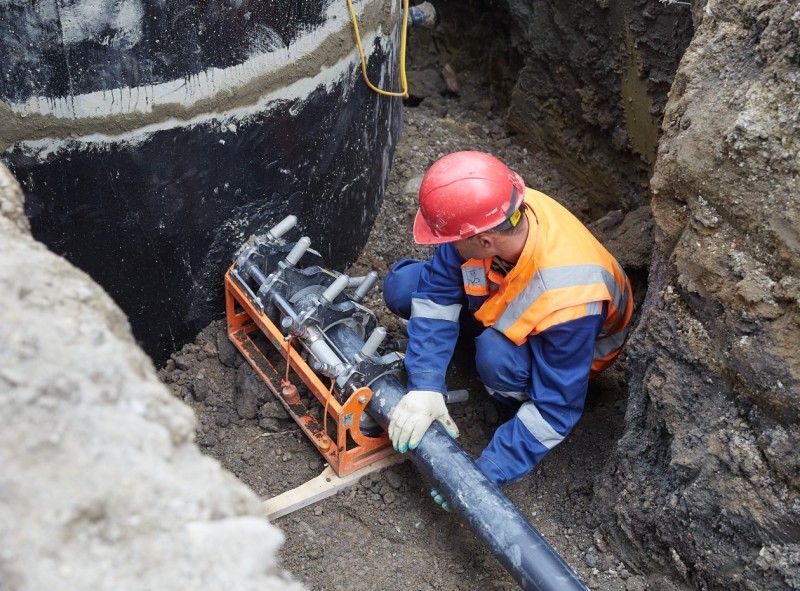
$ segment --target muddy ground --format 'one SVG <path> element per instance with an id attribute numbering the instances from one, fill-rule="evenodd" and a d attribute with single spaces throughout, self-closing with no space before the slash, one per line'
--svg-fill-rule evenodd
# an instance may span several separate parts
<path id="1" fill-rule="evenodd" d="M 363 479 L 343 492 L 274 521 L 287 537 L 281 552 L 282 566 L 313 591 L 360 590 L 408 591 L 433 589 L 489 591 L 518 588 L 510 576 L 455 514 L 443 511 L 429 496 L 430 487 L 408 461 Z M 396 150 L 385 200 L 365 248 L 348 273 L 357 276 L 375 269 L 382 277 L 399 257 L 427 257 L 431 250 L 413 244 L 410 231 L 416 207 L 416 189 L 426 169 L 436 159 L 452 151 L 475 149 L 493 153 L 522 175 L 528 184 L 560 200 L 587 223 L 588 199 L 559 176 L 546 156 L 529 153 L 503 132 L 502 115 L 485 90 L 483 80 L 474 72 L 456 72 L 456 85 L 447 85 L 436 62 L 431 68 L 408 73 L 413 94 L 404 111 L 403 133 Z M 266 499 L 293 488 L 318 475 L 325 467 L 321 456 L 229 342 L 222 319 L 209 325 L 193 343 L 176 352 L 160 371 L 161 379 L 194 410 L 199 420 L 196 439 L 201 448 Z M 583 417 L 562 445 L 552 451 L 532 474 L 504 488 L 503 492 L 591 589 L 613 591 L 669 588 L 625 567 L 604 540 L 594 502 L 595 480 L 622 430 L 626 403 L 625 355 L 591 386 Z M 498 424 L 498 411 L 478 383 L 469 354 L 458 352 L 451 367 L 447 387 L 469 389 L 471 399 L 450 409 L 461 431 L 460 446 L 476 458 Z M 402 328 L 383 306 L 379 284 L 364 301 L 394 338 L 402 338 Z M 645 223 L 616 246 L 631 252 L 649 253 L 649 224 Z M 622 216 L 612 214 L 595 228 Z"/>

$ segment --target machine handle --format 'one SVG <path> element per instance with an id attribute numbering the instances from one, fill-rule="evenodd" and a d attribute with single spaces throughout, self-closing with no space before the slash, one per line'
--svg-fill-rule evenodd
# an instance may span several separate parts
<path id="1" fill-rule="evenodd" d="M 360 303 L 366 295 L 372 288 L 376 284 L 378 279 L 378 274 L 374 271 L 370 271 L 355 291 L 352 298 L 358 303 Z"/>
<path id="2" fill-rule="evenodd" d="M 286 263 L 291 266 L 295 266 L 309 248 L 311 242 L 309 237 L 301 237 L 286 257 Z"/>
<path id="3" fill-rule="evenodd" d="M 298 220 L 295 215 L 289 215 L 267 232 L 267 237 L 272 240 L 278 239 L 295 226 Z"/>
<path id="4" fill-rule="evenodd" d="M 365 359 L 373 356 L 384 339 L 387 333 L 386 328 L 378 326 L 372 333 L 369 338 L 365 343 L 360 352 L 360 353 Z"/>
<path id="5" fill-rule="evenodd" d="M 349 280 L 348 275 L 341 275 L 323 292 L 322 297 L 330 303 L 333 303 L 336 298 L 345 288 Z"/>

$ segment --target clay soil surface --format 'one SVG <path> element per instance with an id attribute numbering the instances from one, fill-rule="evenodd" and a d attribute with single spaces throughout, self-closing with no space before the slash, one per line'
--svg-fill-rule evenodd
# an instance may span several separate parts
<path id="1" fill-rule="evenodd" d="M 455 513 L 443 511 L 429 496 L 430 487 L 408 460 L 361 479 L 355 486 L 274 521 L 287 537 L 281 552 L 282 567 L 314 591 L 504 590 L 518 588 L 512 578 Z M 203 451 L 213 457 L 265 499 L 298 486 L 320 474 L 325 467 L 321 456 L 227 339 L 224 320 L 214 321 L 190 344 L 174 354 L 160 371 L 162 380 L 197 413 L 197 440 Z M 493 153 L 522 174 L 527 183 L 557 198 L 586 222 L 587 203 L 584 194 L 565 183 L 546 156 L 529 153 L 504 134 L 496 106 L 482 90 L 482 81 L 470 72 L 457 72 L 458 94 L 447 90 L 438 68 L 414 73 L 418 105 L 404 108 L 403 132 L 395 153 L 386 198 L 365 248 L 352 268 L 339 270 L 357 276 L 374 269 L 383 277 L 397 258 L 429 256 L 430 249 L 414 245 L 410 231 L 416 207 L 416 190 L 427 167 L 438 158 L 455 150 L 476 149 Z M 590 387 L 584 414 L 576 428 L 530 475 L 503 488 L 507 497 L 591 589 L 614 591 L 647 589 L 646 578 L 627 569 L 606 545 L 593 502 L 595 481 L 622 430 L 626 403 L 625 355 Z M 485 395 L 468 353 L 458 352 L 450 369 L 448 388 L 469 390 L 470 400 L 451 406 L 451 414 L 461 430 L 460 446 L 474 458 L 488 442 L 499 421 L 497 409 Z M 383 305 L 379 284 L 364 301 L 394 338 L 403 338 L 402 327 Z"/>

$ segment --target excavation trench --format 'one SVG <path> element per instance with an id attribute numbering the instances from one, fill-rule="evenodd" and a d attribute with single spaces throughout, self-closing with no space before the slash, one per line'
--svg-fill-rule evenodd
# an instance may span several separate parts
<path id="1" fill-rule="evenodd" d="M 16 588 L 100 588 L 113 578 L 120 589 L 205 587 L 293 589 L 283 568 L 311 589 L 514 589 L 507 572 L 455 515 L 442 511 L 429 497 L 430 485 L 408 461 L 365 477 L 349 489 L 267 524 L 260 502 L 318 476 L 325 462 L 226 336 L 222 278 L 240 244 L 291 211 L 330 265 L 353 276 L 385 272 L 400 257 L 425 258 L 432 252 L 410 241 L 418 181 L 432 162 L 450 152 L 472 148 L 492 153 L 575 213 L 615 255 L 634 281 L 636 328 L 617 363 L 591 383 L 581 421 L 528 477 L 504 487 L 503 493 L 589 587 L 611 591 L 799 588 L 797 426 L 800 226 L 797 65 L 800 45 L 793 2 L 548 2 L 541 0 L 441 4 L 437 28 L 412 30 L 408 55 L 410 98 L 380 99 L 364 86 L 344 4 L 293 3 L 287 12 L 261 2 L 161 4 L 122 0 L 107 12 L 91 2 L 16 4 L 4 13 L 3 122 L 4 160 L 25 190 L 25 207 L 15 182 L 1 170 L 0 363 L 2 439 L 0 580 Z M 234 80 L 236 109 L 176 124 L 169 115 L 197 115 L 189 108 L 154 109 L 142 131 L 101 138 L 86 108 L 147 108 L 157 97 L 148 89 L 174 90 L 186 100 Z M 457 351 L 447 377 L 449 388 L 469 390 L 470 398 L 452 408 L 464 453 L 476 458 L 503 419 L 477 380 L 468 349 Z M 372 80 L 397 83 L 398 7 L 358 1 Z M 262 86 L 235 85 L 291 56 L 294 50 L 320 58 L 308 72 L 320 72 L 267 94 L 264 113 L 243 113 Z M 402 325 L 383 306 L 379 284 L 364 300 L 393 338 L 403 337 Z M 81 117 L 73 135 L 47 117 Z M 318 24 L 340 42 L 321 48 Z M 97 68 L 85 67 L 91 55 L 109 56 Z"/>
<path id="2" fill-rule="evenodd" d="M 321 473 L 325 461 L 226 337 L 222 277 L 240 244 L 287 213 L 298 213 L 300 229 L 338 272 L 384 275 L 398 258 L 428 258 L 432 250 L 414 244 L 410 235 L 420 177 L 433 161 L 454 150 L 477 149 L 497 155 L 534 187 L 556 198 L 584 221 L 618 259 L 631 277 L 641 328 L 615 366 L 591 383 L 583 416 L 574 431 L 528 477 L 503 488 L 503 493 L 589 588 L 632 591 L 650 588 L 737 587 L 742 581 L 723 567 L 744 563 L 767 582 L 797 578 L 788 558 L 797 519 L 783 499 L 797 498 L 791 458 L 794 364 L 781 350 L 757 353 L 771 341 L 790 351 L 792 342 L 779 328 L 797 319 L 789 304 L 796 295 L 791 229 L 757 218 L 760 202 L 734 208 L 712 191 L 717 184 L 781 200 L 781 178 L 791 178 L 795 144 L 772 134 L 783 111 L 766 107 L 796 100 L 768 84 L 727 96 L 728 87 L 707 90 L 727 97 L 705 105 L 737 105 L 736 114 L 721 111 L 710 134 L 690 94 L 702 80 L 751 80 L 741 73 L 754 64 L 778 70 L 774 80 L 792 79 L 780 68 L 782 48 L 796 44 L 779 11 L 735 26 L 773 28 L 741 35 L 757 40 L 760 59 L 722 60 L 731 70 L 674 79 L 700 12 L 683 4 L 630 1 L 555 6 L 545 2 L 438 3 L 437 27 L 410 30 L 408 60 L 409 98 L 378 99 L 363 88 L 358 67 L 349 69 L 344 86 L 325 82 L 312 92 L 319 103 L 280 102 L 281 124 L 252 121 L 222 128 L 213 116 L 193 140 L 183 128 L 174 135 L 194 155 L 213 144 L 211 177 L 235 168 L 242 182 L 234 187 L 201 186 L 211 201 L 190 216 L 170 209 L 170 215 L 190 225 L 216 215 L 227 199 L 254 198 L 263 179 L 282 179 L 266 200 L 243 200 L 236 221 L 215 235 L 200 227 L 194 236 L 213 244 L 169 263 L 184 284 L 176 288 L 158 265 L 148 265 L 148 280 L 167 290 L 163 298 L 123 271 L 124 310 L 140 343 L 144 326 L 156 343 L 147 349 L 172 397 L 162 418 L 176 440 L 215 459 L 250 490 L 231 494 L 239 501 L 186 500 L 213 515 L 238 515 L 249 493 L 263 500 L 300 485 Z M 310 589 L 515 589 L 509 573 L 456 515 L 442 511 L 429 497 L 430 484 L 410 461 L 365 477 L 348 489 L 274 521 L 285 537 L 278 563 Z M 505 417 L 483 393 L 469 348 L 458 350 L 448 373 L 448 387 L 470 391 L 469 399 L 453 406 L 452 415 L 462 432 L 458 445 L 474 459 Z M 25 148 L 12 147 L 4 154 L 31 195 L 27 208 L 37 237 L 42 211 L 62 215 L 63 204 L 48 205 L 47 192 L 70 166 L 68 158 L 40 177 L 47 122 L 34 116 L 4 131 L 25 134 L 23 123 L 36 129 Z M 106 188 L 147 243 L 164 221 L 144 219 L 125 199 L 138 176 L 118 181 L 94 149 L 79 149 L 76 158 L 87 165 L 79 179 L 105 179 L 93 189 Z M 370 72 L 375 80 L 393 81 L 397 32 L 382 24 L 395 22 L 398 12 L 373 5 L 361 14 L 366 28 L 381 23 Z M 151 178 L 164 204 L 201 178 L 160 158 L 156 144 L 147 149 L 158 173 Z M 726 473 L 754 515 L 715 529 L 717 515 L 730 515 L 731 501 L 711 483 L 716 473 Z M 320 49 L 326 60 L 303 64 L 313 72 L 341 66 L 346 21 L 336 18 L 335 42 Z M 403 327 L 383 306 L 380 282 L 364 301 L 393 339 L 403 338 Z M 116 523 L 113 507 L 78 510 L 68 524 Z M 114 265 L 90 253 L 72 260 L 102 283 Z M 703 541 L 675 533 L 686 520 L 712 536 L 716 558 L 703 558 Z M 268 79 L 260 76 L 234 96 L 233 110 L 247 109 Z M 326 100 L 354 89 L 358 98 L 335 116 Z M 125 332 L 123 317 L 111 313 L 113 331 L 91 332 L 96 343 Z M 192 118 L 196 112 L 174 105 L 142 117 Z M 212 549 L 211 557 L 246 579 L 247 567 Z M 728 169 L 723 156 L 754 164 L 746 180 Z M 740 481 L 740 464 L 757 473 L 763 488 L 753 491 Z M 288 121 L 301 124 L 310 152 L 299 153 Z M 153 305 L 182 325 L 184 336 L 176 338 L 169 320 L 153 322 Z M 701 150 L 710 137 L 721 138 L 712 167 Z M 706 10 L 704 24 L 721 45 L 737 34 L 721 34 Z M 76 249 L 50 235 L 49 247 L 70 258 Z M 359 170 L 356 194 L 338 189 L 349 184 L 342 171 Z M 764 533 L 773 514 L 788 524 L 773 537 Z M 300 388 L 301 398 L 321 420 L 325 410 Z M 683 68 L 711 67 L 718 62 L 690 56 Z M 651 205 L 651 182 L 661 231 L 659 252 Z M 350 160 L 331 156 L 354 136 Z M 196 426 L 176 407 L 179 399 L 194 411 Z M 277 150 L 266 164 L 251 155 L 262 149 Z M 785 199 L 785 219 L 797 214 L 791 199 Z M 86 291 L 76 287 L 67 297 L 81 302 Z M 64 145 L 84 142 L 82 127 Z M 28 344 L 10 335 L 22 358 Z M 775 173 L 748 188 L 761 170 Z M 16 383 L 18 373 L 3 372 L 2 379 Z M 724 533 L 731 528 L 741 534 L 734 543 Z M 83 237 L 104 239 L 94 228 Z M 688 482 L 703 492 L 693 498 Z M 23 300 L 29 289 L 13 290 Z M 174 288 L 182 301 L 169 301 Z"/>
<path id="3" fill-rule="evenodd" d="M 440 25 L 435 29 L 411 30 L 408 60 L 410 96 L 405 102 L 402 133 L 393 158 L 386 197 L 366 245 L 353 264 L 336 270 L 358 276 L 376 270 L 382 278 L 397 258 L 427 258 L 432 250 L 414 244 L 409 233 L 416 208 L 416 186 L 431 162 L 451 151 L 476 148 L 496 155 L 522 174 L 528 184 L 557 198 L 592 228 L 623 262 L 631 277 L 638 303 L 644 298 L 654 230 L 645 187 L 655 154 L 653 145 L 635 135 L 618 146 L 605 144 L 595 160 L 578 175 L 575 159 L 563 156 L 575 142 L 609 143 L 606 132 L 597 125 L 579 125 L 562 137 L 544 141 L 545 128 L 527 136 L 510 114 L 525 107 L 514 99 L 524 72 L 534 68 L 519 48 L 510 47 L 499 32 L 512 28 L 510 13 L 496 9 L 481 13 L 484 28 L 474 29 L 476 14 L 444 3 L 440 7 Z M 517 585 L 487 548 L 455 515 L 442 511 L 428 496 L 430 485 L 409 461 L 364 478 L 353 487 L 275 521 L 288 538 L 281 552 L 282 564 L 313 589 L 375 588 L 392 589 L 409 588 L 514 589 Z M 325 466 L 323 458 L 228 341 L 223 321 L 215 321 L 202 331 L 194 342 L 174 353 L 160 371 L 161 379 L 199 415 L 197 440 L 204 452 L 216 458 L 265 500 L 298 486 L 318 475 Z M 622 430 L 627 398 L 626 363 L 624 359 L 592 385 L 584 417 L 566 443 L 552 452 L 532 476 L 504 488 L 507 497 L 591 588 L 637 588 L 645 579 L 632 573 L 604 540 L 601 519 L 593 500 L 594 479 L 608 459 Z M 462 433 L 459 445 L 475 458 L 502 419 L 476 379 L 469 350 L 458 350 L 448 376 L 449 389 L 468 389 L 471 399 L 452 408 Z M 379 284 L 364 301 L 395 340 L 404 338 L 402 327 L 383 305 Z M 620 97 L 631 87 L 632 56 L 624 55 L 614 100 L 618 100 L 619 133 L 638 132 L 628 126 Z M 608 171 L 594 173 L 622 152 L 614 183 L 608 182 Z M 301 387 L 301 397 L 320 421 L 325 410 Z M 608 101 L 599 101 L 582 117 L 600 119 Z M 441 73 L 446 65 L 456 74 L 457 92 Z M 633 144 L 646 147 L 647 154 L 631 154 L 622 148 Z M 645 92 L 645 111 L 664 98 L 651 99 Z M 272 359 L 279 373 L 285 368 L 279 356 Z M 620 22 L 613 30 L 626 31 Z"/>

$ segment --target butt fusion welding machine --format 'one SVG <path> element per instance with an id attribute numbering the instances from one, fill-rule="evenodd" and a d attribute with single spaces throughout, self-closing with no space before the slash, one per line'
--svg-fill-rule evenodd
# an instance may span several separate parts
<path id="1" fill-rule="evenodd" d="M 354 278 L 324 268 L 321 255 L 310 247 L 310 238 L 304 237 L 295 243 L 287 244 L 280 238 L 297 224 L 297 218 L 291 214 L 265 234 L 254 238 L 252 246 L 244 246 L 225 276 L 228 336 L 340 477 L 395 452 L 386 433 L 364 410 L 372 396 L 371 383 L 388 374 L 400 374 L 403 366 L 403 354 L 395 351 L 379 355 L 378 351 L 386 336 L 385 328 L 376 326 L 376 316 L 360 303 L 379 278 L 376 272 L 371 272 L 364 277 Z M 326 335 L 327 329 L 343 322 L 364 342 L 359 353 L 349 362 Z M 325 410 L 321 422 L 312 415 L 288 375 L 291 368 Z M 286 370 L 284 376 L 268 359 L 277 359 L 276 350 L 284 358 Z M 326 387 L 323 376 L 332 380 Z"/>

